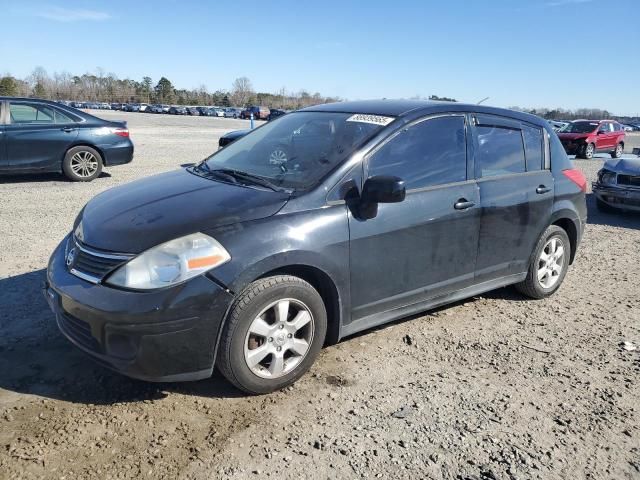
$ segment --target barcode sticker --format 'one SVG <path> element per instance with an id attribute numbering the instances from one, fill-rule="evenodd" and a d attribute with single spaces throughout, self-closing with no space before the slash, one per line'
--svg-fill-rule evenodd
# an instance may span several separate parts
<path id="1" fill-rule="evenodd" d="M 392 122 L 395 118 L 385 116 L 366 114 L 354 114 L 345 121 L 352 122 L 356 122 L 367 123 L 385 126 Z"/>

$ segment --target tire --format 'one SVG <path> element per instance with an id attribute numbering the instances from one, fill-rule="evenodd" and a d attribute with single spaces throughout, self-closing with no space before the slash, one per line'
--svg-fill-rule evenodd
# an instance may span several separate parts
<path id="1" fill-rule="evenodd" d="M 523 294 L 534 299 L 542 299 L 550 296 L 560 287 L 566 275 L 571 257 L 571 245 L 567 234 L 564 229 L 555 225 L 551 225 L 546 229 L 537 242 L 530 260 L 527 275 L 524 281 L 516 284 L 516 288 Z M 553 239 L 557 248 L 559 241 L 563 251 L 562 255 L 553 260 L 557 252 L 553 253 L 552 243 Z M 539 275 L 543 270 L 543 266 L 547 273 L 539 281 Z M 558 266 L 559 261 L 561 264 L 558 271 L 550 266 Z M 546 261 L 543 257 L 543 253 L 548 256 Z M 549 259 L 550 254 L 554 255 Z"/>
<path id="2" fill-rule="evenodd" d="M 596 206 L 599 211 L 605 213 L 614 213 L 618 210 L 616 208 L 599 199 L 600 198 L 596 198 Z"/>
<path id="3" fill-rule="evenodd" d="M 234 386 L 250 394 L 264 394 L 281 389 L 292 384 L 308 371 L 315 360 L 325 340 L 327 325 L 326 309 L 321 296 L 309 283 L 297 277 L 285 275 L 279 275 L 260 279 L 250 284 L 240 295 L 229 313 L 220 342 L 217 358 L 218 369 Z M 292 334 L 295 319 L 302 327 Z M 287 311 L 286 315 L 279 316 L 277 312 Z M 286 303 L 286 310 L 281 306 Z M 301 340 L 306 341 L 306 348 Z M 299 348 L 300 354 L 295 353 Z"/>
<path id="4" fill-rule="evenodd" d="M 69 149 L 66 153 L 62 163 L 62 169 L 65 175 L 69 180 L 79 182 L 88 182 L 98 177 L 102 171 L 103 165 L 103 160 L 99 152 L 88 146 L 79 146 Z"/>
<path id="5" fill-rule="evenodd" d="M 619 158 L 622 156 L 624 147 L 622 142 L 621 142 L 616 145 L 616 149 L 612 152 L 611 153 L 611 157 L 614 158 Z"/>
<path id="6" fill-rule="evenodd" d="M 588 159 L 592 159 L 594 155 L 595 151 L 595 145 L 592 143 L 590 143 L 585 146 L 583 153 L 583 158 Z"/>

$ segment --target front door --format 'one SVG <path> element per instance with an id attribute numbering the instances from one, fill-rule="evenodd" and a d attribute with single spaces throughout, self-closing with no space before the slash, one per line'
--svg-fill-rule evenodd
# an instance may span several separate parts
<path id="1" fill-rule="evenodd" d="M 554 183 L 552 174 L 547 167 L 544 134 L 540 127 L 489 115 L 477 115 L 475 119 L 474 136 L 476 176 L 480 192 L 482 210 L 476 272 L 476 284 L 520 274 L 527 271 L 529 260 L 538 238 L 548 225 L 554 198 Z"/>
<path id="2" fill-rule="evenodd" d="M 597 150 L 605 150 L 613 149 L 615 142 L 615 135 L 613 131 L 613 124 L 610 122 L 603 122 L 600 126 L 597 135 Z"/>
<path id="3" fill-rule="evenodd" d="M 61 111 L 42 103 L 25 101 L 10 101 L 8 105 L 9 110 L 8 121 L 5 130 L 5 139 L 8 164 L 12 170 L 29 169 L 51 169 L 60 168 L 64 156 L 78 135 L 78 129 L 76 123 Z"/>
<path id="4" fill-rule="evenodd" d="M 429 298 L 471 285 L 474 273 L 480 217 L 478 188 L 475 181 L 468 178 L 466 127 L 465 116 L 459 114 L 430 117 L 418 121 L 391 136 L 368 157 L 365 167 L 365 178 L 381 175 L 392 175 L 404 179 L 407 190 L 406 198 L 402 203 L 379 204 L 377 215 L 369 219 L 360 219 L 352 213 L 349 218 L 352 321 L 367 323 L 380 323 L 372 320 L 377 314 L 416 304 Z"/>

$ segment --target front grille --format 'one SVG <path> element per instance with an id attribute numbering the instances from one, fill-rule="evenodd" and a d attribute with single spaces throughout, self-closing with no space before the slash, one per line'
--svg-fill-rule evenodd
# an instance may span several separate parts
<path id="1" fill-rule="evenodd" d="M 635 186 L 640 187 L 640 176 L 621 175 L 617 175 L 617 180 L 618 184 L 622 185 Z"/>
<path id="2" fill-rule="evenodd" d="M 71 273 L 77 276 L 93 283 L 98 283 L 107 275 L 132 258 L 134 255 L 109 253 L 92 249 L 73 239 L 72 248 L 68 249 L 67 258 L 67 265 Z"/>
<path id="3" fill-rule="evenodd" d="M 100 352 L 100 345 L 96 338 L 92 334 L 91 329 L 89 324 L 64 312 L 59 315 L 59 324 L 64 333 L 70 337 L 79 344 L 90 351 Z"/>

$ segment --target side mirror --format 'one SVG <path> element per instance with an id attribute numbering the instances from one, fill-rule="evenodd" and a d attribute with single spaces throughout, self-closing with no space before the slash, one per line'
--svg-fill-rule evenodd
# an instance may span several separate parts
<path id="1" fill-rule="evenodd" d="M 401 202 L 405 199 L 406 193 L 405 185 L 403 180 L 394 176 L 375 176 L 366 180 L 361 194 L 359 199 L 354 199 L 354 203 L 356 216 L 364 220 L 375 218 L 377 216 L 379 203 L 396 203 Z"/>
<path id="2" fill-rule="evenodd" d="M 375 176 L 366 180 L 363 189 L 361 197 L 361 202 L 365 204 L 390 203 L 396 203 L 401 202 L 405 199 L 406 191 L 404 180 L 394 176 Z"/>

